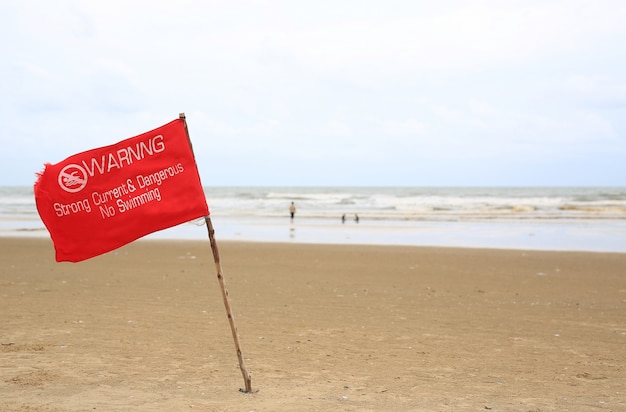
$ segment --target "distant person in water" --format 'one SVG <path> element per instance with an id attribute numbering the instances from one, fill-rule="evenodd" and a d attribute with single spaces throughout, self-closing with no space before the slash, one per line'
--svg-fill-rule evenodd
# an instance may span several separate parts
<path id="1" fill-rule="evenodd" d="M 295 215 L 296 209 L 294 202 L 291 202 L 291 204 L 289 208 L 290 215 L 291 217 L 291 221 L 293 221 Z"/>
<path id="2" fill-rule="evenodd" d="M 343 213 L 341 220 L 343 225 L 344 222 L 345 224 L 346 217 L 345 213 L 344 215 Z"/>
<path id="3" fill-rule="evenodd" d="M 359 223 L 359 218 L 357 214 L 355 212 L 355 217 L 354 219 L 356 223 Z"/>

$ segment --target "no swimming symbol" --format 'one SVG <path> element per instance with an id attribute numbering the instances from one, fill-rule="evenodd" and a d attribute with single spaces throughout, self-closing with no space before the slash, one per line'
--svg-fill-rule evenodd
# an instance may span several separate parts
<path id="1" fill-rule="evenodd" d="M 75 193 L 80 191 L 86 186 L 87 182 L 87 173 L 84 168 L 75 164 L 69 164 L 62 169 L 59 174 L 58 179 L 59 186 L 64 190 L 70 193 Z"/>

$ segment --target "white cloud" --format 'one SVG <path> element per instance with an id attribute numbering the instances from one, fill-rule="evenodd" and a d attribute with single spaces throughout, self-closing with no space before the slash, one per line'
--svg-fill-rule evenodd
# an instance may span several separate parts
<path id="1" fill-rule="evenodd" d="M 387 121 L 380 125 L 380 130 L 383 136 L 397 136 L 401 137 L 406 136 L 424 136 L 428 129 L 426 125 L 422 122 L 415 119 L 409 119 L 404 121 Z"/>
<path id="2" fill-rule="evenodd" d="M 618 77 L 604 73 L 597 73 L 590 75 L 572 75 L 565 80 L 563 87 L 566 96 L 577 100 L 586 105 L 599 106 L 620 107 L 626 110 L 626 81 L 622 78 Z"/>
<path id="3" fill-rule="evenodd" d="M 387 19 L 380 19 L 373 15 L 367 18 L 290 27 L 289 35 L 285 35 L 282 25 L 262 33 L 270 47 L 286 51 L 304 65 L 323 73 L 343 72 L 357 75 L 361 72 L 392 75 L 397 74 L 417 74 L 434 70 L 460 71 L 493 66 L 511 65 L 533 60 L 555 53 L 574 53 L 616 33 L 623 34 L 625 30 L 623 23 L 626 13 L 626 8 L 615 2 L 600 2 L 593 6 L 586 2 L 506 2 L 493 1 L 476 3 L 462 2 L 460 7 L 452 7 L 439 14 L 433 15 L 409 8 L 405 14 L 402 10 Z M 388 6 L 393 10 L 394 2 Z"/>

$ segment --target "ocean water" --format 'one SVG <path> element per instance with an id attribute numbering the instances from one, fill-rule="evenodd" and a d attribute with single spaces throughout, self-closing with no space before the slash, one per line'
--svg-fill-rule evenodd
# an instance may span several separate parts
<path id="1" fill-rule="evenodd" d="M 576 250 L 626 252 L 626 188 L 552 187 L 470 187 L 455 188 L 421 187 L 206 187 L 205 191 L 217 240 L 265 241 L 315 243 L 479 247 L 554 250 Z M 47 232 L 37 213 L 31 187 L 0 187 L 0 236 L 48 236 Z M 202 219 L 149 235 L 154 238 L 204 239 L 207 234 Z M 289 206 L 292 201 L 297 207 L 295 220 L 289 219 Z"/>

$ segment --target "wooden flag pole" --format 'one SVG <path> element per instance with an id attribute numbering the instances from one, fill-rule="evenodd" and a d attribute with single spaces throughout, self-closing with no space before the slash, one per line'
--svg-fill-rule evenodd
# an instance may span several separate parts
<path id="1" fill-rule="evenodd" d="M 214 236 L 214 231 L 210 217 L 206 215 L 205 220 L 208 232 L 211 248 L 213 254 L 215 265 L 225 307 L 236 349 L 240 369 L 243 376 L 245 387 L 244 392 L 248 393 L 252 391 L 251 384 L 251 378 L 246 368 L 240 344 L 237 330 L 232 312 L 230 306 L 228 290 L 226 288 L 220 261 L 218 248 Z M 184 120 L 185 128 L 189 142 L 190 147 L 192 147 L 184 113 L 180 113 L 179 117 Z"/>
<path id="2" fill-rule="evenodd" d="M 235 345 L 240 368 L 242 373 L 245 385 L 245 392 L 251 392 L 251 378 L 246 368 L 239 341 L 237 330 L 232 312 L 230 307 L 228 290 L 226 289 L 220 261 L 218 248 L 214 236 L 214 231 L 210 217 L 206 215 L 205 220 L 209 236 L 212 252 L 214 257 L 215 265 L 225 307 Z"/>

